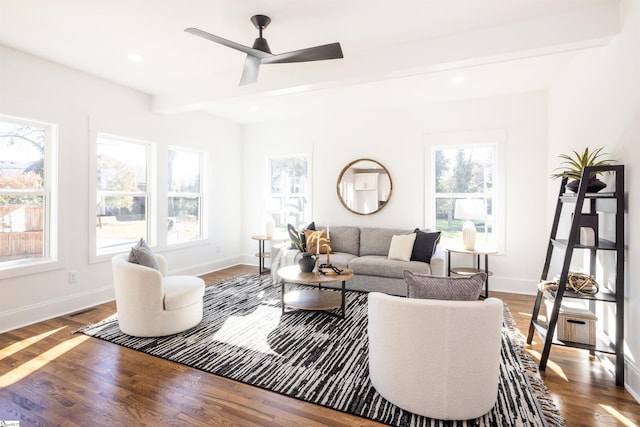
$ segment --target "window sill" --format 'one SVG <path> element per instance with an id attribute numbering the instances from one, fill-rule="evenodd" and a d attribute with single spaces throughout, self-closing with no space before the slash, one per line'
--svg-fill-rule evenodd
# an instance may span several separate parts
<path id="1" fill-rule="evenodd" d="M 64 263 L 59 260 L 53 260 L 44 258 L 37 261 L 27 262 L 16 264 L 10 266 L 0 267 L 0 280 L 29 275 L 50 272 L 48 271 L 60 270 L 64 268 Z"/>

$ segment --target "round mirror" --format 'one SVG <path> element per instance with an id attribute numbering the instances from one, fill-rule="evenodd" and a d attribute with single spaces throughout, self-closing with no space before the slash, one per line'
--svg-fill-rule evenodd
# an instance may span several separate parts
<path id="1" fill-rule="evenodd" d="M 386 168 L 380 163 L 371 159 L 357 159 L 346 165 L 342 170 L 337 182 L 337 193 L 340 200 L 346 209 L 354 213 L 362 215 L 367 215 L 375 213 L 382 209 L 387 203 L 391 196 L 392 190 L 392 183 L 391 178 Z"/>

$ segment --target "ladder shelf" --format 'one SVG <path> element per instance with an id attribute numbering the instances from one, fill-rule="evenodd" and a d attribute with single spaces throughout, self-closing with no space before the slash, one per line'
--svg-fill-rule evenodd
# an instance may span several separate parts
<path id="1" fill-rule="evenodd" d="M 539 366 L 540 370 L 545 370 L 552 345 L 558 345 L 588 350 L 593 354 L 602 353 L 613 355 L 616 386 L 624 386 L 624 354 L 623 349 L 624 327 L 624 165 L 584 167 L 578 188 L 574 194 L 566 190 L 567 178 L 562 178 L 544 265 L 540 281 L 549 281 L 552 257 L 556 251 L 563 257 L 556 279 L 558 286 L 553 292 L 538 289 L 527 339 L 527 343 L 531 344 L 534 334 L 538 334 L 544 343 Z M 597 304 L 605 304 L 614 309 L 615 317 L 615 336 L 610 337 L 604 332 L 598 329 L 595 344 L 557 339 L 556 329 L 564 298 L 588 301 L 588 310 L 595 314 Z M 585 254 L 585 273 L 592 277 L 596 277 L 597 259 L 600 251 L 613 253 L 615 268 L 610 269 L 606 282 L 610 287 L 601 286 L 595 295 L 582 295 L 568 288 L 573 252 Z M 587 181 L 595 172 L 614 174 L 614 191 L 598 193 L 587 193 Z M 567 235 L 559 236 L 560 223 L 562 214 L 565 209 L 571 209 L 570 227 Z M 607 230 L 613 225 L 613 238 L 605 239 L 599 236 L 599 220 L 607 224 Z M 538 318 L 545 299 L 550 297 L 545 321 Z M 581 232 L 582 228 L 591 229 L 591 240 L 581 243 Z M 594 342 L 592 333 L 589 341 Z"/>

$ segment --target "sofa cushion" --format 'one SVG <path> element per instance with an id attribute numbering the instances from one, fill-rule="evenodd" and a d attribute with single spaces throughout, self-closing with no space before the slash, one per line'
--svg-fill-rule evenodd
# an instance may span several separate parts
<path id="1" fill-rule="evenodd" d="M 341 252 L 335 252 L 330 255 L 330 260 L 332 265 L 342 268 L 347 268 L 350 261 L 357 257 L 352 254 Z M 322 254 L 320 256 L 320 264 L 326 263 L 326 255 Z M 333 232 L 330 233 L 333 234 Z"/>
<path id="2" fill-rule="evenodd" d="M 409 261 L 389 260 L 387 256 L 373 255 L 356 257 L 349 262 L 348 267 L 353 270 L 355 275 L 360 275 L 375 276 L 402 279 L 404 271 L 408 269 L 412 271 L 427 274 L 431 273 L 430 265 L 428 264 L 416 261 Z"/>
<path id="3" fill-rule="evenodd" d="M 393 235 L 410 234 L 413 230 L 370 227 L 362 227 L 360 234 L 360 256 L 375 255 L 388 256 L 390 246 Z"/>
<path id="4" fill-rule="evenodd" d="M 164 310 L 174 310 L 189 306 L 202 300 L 204 295 L 204 282 L 201 278 L 193 276 L 168 276 L 163 279 L 164 297 Z"/>
<path id="5" fill-rule="evenodd" d="M 128 261 L 140 265 L 158 270 L 160 269 L 158 262 L 155 255 L 145 241 L 141 238 L 139 242 L 132 248 L 129 254 Z"/>
<path id="6" fill-rule="evenodd" d="M 352 254 L 357 256 L 359 255 L 360 237 L 360 228 L 355 226 L 337 226 L 335 227 L 331 226 L 329 231 L 330 233 L 330 244 L 332 251 L 336 253 L 340 252 Z M 320 229 L 327 229 L 324 227 L 317 227 Z"/>
<path id="7" fill-rule="evenodd" d="M 410 261 L 416 237 L 416 233 L 411 233 L 412 234 L 393 235 L 391 241 L 389 249 L 388 259 L 393 260 Z"/>
<path id="8" fill-rule="evenodd" d="M 404 279 L 407 284 L 407 297 L 412 298 L 448 300 L 464 300 L 473 301 L 478 300 L 481 290 L 487 277 L 485 273 L 478 273 L 470 276 L 460 277 L 443 277 L 420 274 L 416 274 L 409 271 L 404 271 Z"/>
<path id="9" fill-rule="evenodd" d="M 439 241 L 441 233 L 439 232 L 425 232 L 417 228 L 413 231 L 416 233 L 416 237 L 410 260 L 429 263 Z"/>

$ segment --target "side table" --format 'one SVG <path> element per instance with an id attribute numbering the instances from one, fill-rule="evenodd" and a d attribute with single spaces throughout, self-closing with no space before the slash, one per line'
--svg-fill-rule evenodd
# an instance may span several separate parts
<path id="1" fill-rule="evenodd" d="M 465 249 L 460 246 L 446 247 L 447 255 L 447 268 L 448 276 L 451 276 L 451 273 L 466 276 L 472 275 L 483 271 L 487 276 L 485 282 L 485 298 L 489 297 L 489 276 L 493 275 L 488 266 L 488 259 L 489 255 L 493 255 L 498 253 L 497 249 L 491 248 L 477 248 L 470 250 Z M 475 256 L 475 267 L 451 267 L 451 253 L 457 253 Z M 481 268 L 481 255 L 484 255 L 484 269 Z"/>
<path id="2" fill-rule="evenodd" d="M 258 242 L 258 251 L 255 255 L 259 260 L 259 275 L 270 272 L 270 269 L 265 266 L 265 260 L 271 257 L 271 254 L 265 250 L 265 241 L 283 241 L 287 239 L 286 237 L 271 236 L 271 237 L 264 235 L 255 235 L 250 237 Z"/>

